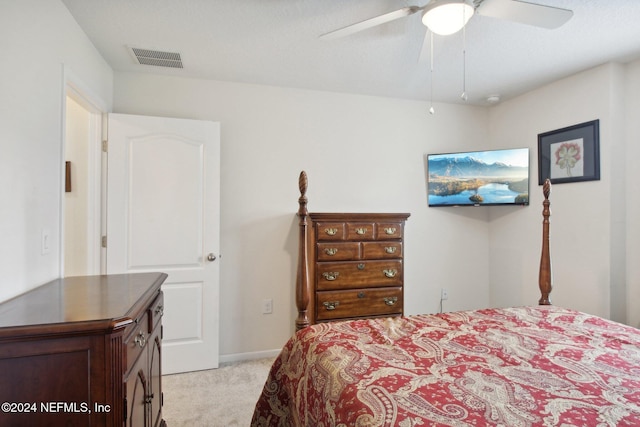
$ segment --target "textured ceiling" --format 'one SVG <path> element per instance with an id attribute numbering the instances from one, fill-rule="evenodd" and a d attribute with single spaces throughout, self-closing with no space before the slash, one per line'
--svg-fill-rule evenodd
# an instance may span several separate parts
<path id="1" fill-rule="evenodd" d="M 62 0 L 81 27 L 114 70 L 173 75 L 217 80 L 423 100 L 432 99 L 436 102 L 460 102 L 463 85 L 463 32 L 448 36 L 436 36 L 434 43 L 433 96 L 429 61 L 418 62 L 426 30 L 421 22 L 419 13 L 341 39 L 319 40 L 319 35 L 371 17 L 410 5 L 422 6 L 429 1 L 372 0 Z M 469 104 L 487 105 L 486 97 L 497 93 L 503 100 L 523 93 L 554 80 L 611 61 L 626 62 L 640 57 L 640 0 L 528 0 L 535 3 L 571 9 L 575 14 L 568 23 L 554 31 L 482 16 L 474 15 L 466 28 L 466 90 Z M 182 55 L 184 69 L 168 69 L 135 63 L 126 46 L 177 52 Z"/>

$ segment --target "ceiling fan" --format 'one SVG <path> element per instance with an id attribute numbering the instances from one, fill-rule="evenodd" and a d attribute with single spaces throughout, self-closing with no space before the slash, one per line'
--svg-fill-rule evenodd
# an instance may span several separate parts
<path id="1" fill-rule="evenodd" d="M 409 6 L 350 25 L 321 35 L 320 39 L 332 39 L 346 36 L 401 18 L 417 13 L 422 12 L 422 22 L 434 33 L 441 35 L 453 34 L 463 28 L 474 14 L 499 18 L 539 27 L 550 29 L 558 28 L 569 20 L 573 14 L 571 10 L 531 3 L 518 0 L 430 0 L 425 6 Z"/>

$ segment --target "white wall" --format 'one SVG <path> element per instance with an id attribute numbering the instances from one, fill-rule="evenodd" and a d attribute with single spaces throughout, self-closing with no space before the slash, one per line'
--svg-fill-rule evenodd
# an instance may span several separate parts
<path id="1" fill-rule="evenodd" d="M 427 103 L 401 100 L 129 73 L 115 73 L 114 112 L 214 120 L 221 122 L 221 207 L 221 353 L 225 355 L 279 348 L 291 334 L 295 317 L 294 290 L 297 250 L 298 173 L 305 169 L 309 177 L 309 211 L 411 212 L 406 228 L 405 308 L 407 313 L 434 312 L 439 309 L 440 287 L 448 286 L 450 297 L 445 310 L 482 307 L 488 305 L 488 214 L 482 210 L 427 209 L 426 202 L 424 155 L 429 152 L 455 151 L 469 146 L 480 147 L 487 145 L 487 112 L 484 108 L 438 105 L 436 116 L 429 116 Z M 261 300 L 274 298 L 274 315 L 261 315 Z"/>
<path id="2" fill-rule="evenodd" d="M 89 88 L 109 106 L 111 101 L 113 76 L 112 71 L 95 49 L 61 2 L 46 0 L 0 0 L 0 43 L 2 47 L 3 65 L 0 69 L 0 132 L 2 151 L 0 158 L 1 205 L 0 211 L 0 302 L 59 276 L 60 268 L 60 236 L 61 224 L 60 211 L 63 189 L 62 125 L 64 117 L 64 79 L 71 79 Z M 41 234 L 44 229 L 50 234 L 50 253 L 41 254 Z"/>
<path id="3" fill-rule="evenodd" d="M 640 169 L 637 164 L 640 157 L 640 122 L 637 118 L 640 112 L 640 61 L 637 61 L 627 67 L 625 86 L 627 96 L 625 100 L 626 124 L 626 148 L 624 155 L 626 162 L 626 174 L 627 190 L 626 195 L 627 205 L 626 216 L 627 220 L 626 233 L 626 240 L 627 262 L 626 266 L 627 300 L 627 320 L 630 325 L 640 327 L 640 261 L 640 203 L 640 193 L 636 186 L 640 179 Z"/>
<path id="4" fill-rule="evenodd" d="M 493 210 L 490 232 L 491 262 L 491 303 L 495 306 L 525 305 L 535 298 L 541 242 L 537 225 L 541 221 L 542 195 L 538 184 L 537 134 L 596 119 L 600 119 L 600 154 L 601 180 L 553 185 L 551 200 L 551 250 L 554 284 L 552 303 L 627 322 L 627 290 L 637 293 L 637 286 L 627 281 L 626 266 L 636 264 L 638 247 L 629 240 L 629 249 L 625 249 L 625 233 L 638 227 L 638 202 L 627 211 L 626 204 L 630 199 L 624 183 L 637 179 L 637 168 L 625 166 L 625 149 L 637 144 L 625 135 L 635 130 L 637 142 L 637 123 L 627 125 L 626 116 L 631 120 L 632 115 L 624 112 L 638 111 L 638 105 L 624 104 L 624 93 L 638 93 L 637 65 L 635 79 L 625 79 L 626 66 L 618 64 L 607 64 L 561 80 L 492 108 L 490 116 L 492 142 L 496 147 L 511 144 L 530 146 L 532 157 L 531 207 L 520 214 Z M 637 271 L 629 274 L 629 278 L 638 276 Z"/>

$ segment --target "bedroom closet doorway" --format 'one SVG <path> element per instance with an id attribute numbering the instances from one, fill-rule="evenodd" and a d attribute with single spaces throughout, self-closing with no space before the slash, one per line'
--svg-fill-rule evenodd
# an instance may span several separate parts
<path id="1" fill-rule="evenodd" d="M 168 273 L 168 278 L 162 286 L 164 294 L 163 320 L 162 369 L 163 374 L 218 368 L 219 304 L 219 270 L 220 128 L 217 122 L 120 114 L 108 114 L 107 232 L 107 251 L 106 258 L 107 274 L 130 273 L 155 271 Z"/>

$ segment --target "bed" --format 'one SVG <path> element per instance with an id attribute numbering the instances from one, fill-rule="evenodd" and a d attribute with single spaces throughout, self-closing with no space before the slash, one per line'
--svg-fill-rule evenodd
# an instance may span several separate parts
<path id="1" fill-rule="evenodd" d="M 296 333 L 285 345 L 272 367 L 254 411 L 251 426 L 401 426 L 508 426 L 640 426 L 640 330 L 584 313 L 551 305 L 551 264 L 549 250 L 550 184 L 547 180 L 544 186 L 542 249 L 539 278 L 540 300 L 532 306 L 331 322 L 305 325 L 305 317 L 304 268 L 298 270 Z M 300 218 L 302 230 L 306 208 L 306 178 L 301 176 Z"/>

